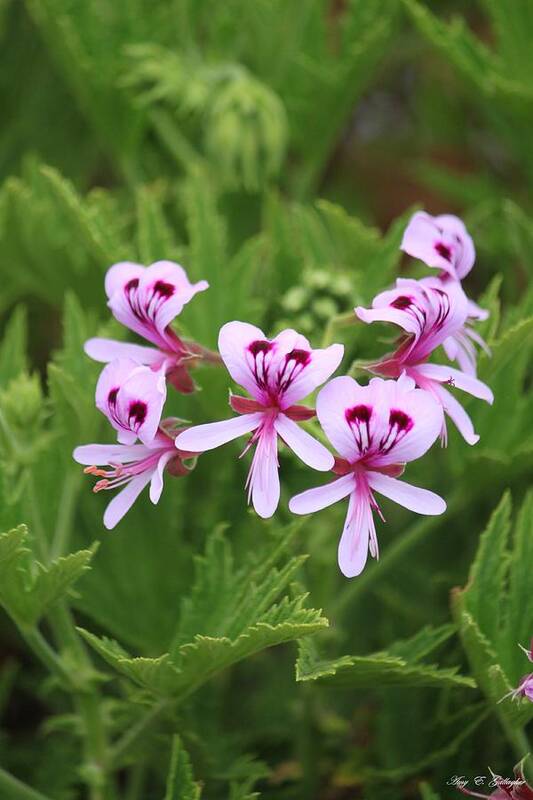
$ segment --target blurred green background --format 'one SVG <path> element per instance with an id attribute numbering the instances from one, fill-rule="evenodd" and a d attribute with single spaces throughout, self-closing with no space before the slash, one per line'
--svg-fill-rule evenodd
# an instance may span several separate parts
<path id="1" fill-rule="evenodd" d="M 533 5 L 530 1 L 300 0 L 0 0 L 0 179 L 1 326 L 0 365 L 1 531 L 25 523 L 29 533 L 9 534 L 0 542 L 0 601 L 9 613 L 0 619 L 0 797 L 4 800 L 187 800 L 229 798 L 349 800 L 447 799 L 460 795 L 447 783 L 453 775 L 484 775 L 488 766 L 506 776 L 527 751 L 532 704 L 497 703 L 528 669 L 518 645 L 533 636 L 531 457 L 533 450 L 531 385 L 533 220 Z M 446 496 L 450 508 L 444 517 L 424 520 L 385 502 L 386 526 L 378 524 L 382 558 L 351 582 L 337 572 L 336 552 L 344 508 L 331 509 L 292 527 L 286 499 L 312 483 L 312 473 L 282 454 L 282 503 L 275 519 L 265 524 L 248 512 L 243 490 L 247 465 L 237 459 L 238 445 L 205 455 L 187 480 L 170 479 L 157 509 L 144 497 L 112 535 L 103 531 L 101 517 L 107 497 L 95 496 L 71 456 L 74 445 L 111 439 L 92 402 L 99 367 L 83 356 L 83 341 L 94 334 L 124 336 L 106 309 L 102 278 L 115 261 L 178 260 L 194 280 L 206 278 L 212 287 L 193 301 L 178 320 L 184 333 L 213 348 L 221 324 L 231 319 L 249 320 L 273 333 L 289 324 L 306 334 L 314 346 L 339 338 L 347 345 L 344 366 L 384 353 L 391 332 L 336 320 L 402 275 L 427 274 L 398 251 L 404 226 L 414 209 L 461 214 L 476 242 L 477 262 L 464 288 L 492 313 L 479 329 L 492 346 L 493 358 L 480 357 L 480 375 L 495 391 L 494 407 L 464 400 L 482 441 L 470 449 L 452 429 L 447 450 L 437 448 L 409 468 L 408 479 Z M 192 398 L 170 395 L 167 412 L 198 422 L 228 416 L 226 373 L 207 367 L 195 375 L 202 390 Z M 135 662 L 105 639 L 80 639 L 73 622 L 99 636 L 112 636 L 134 656 L 157 659 L 168 650 L 170 662 Z M 51 567 L 52 560 L 100 541 L 90 572 L 82 574 L 87 556 Z M 301 639 L 296 675 L 294 643 L 266 650 L 267 644 Z M 220 637 L 242 637 L 229 656 Z M 470 580 L 468 589 L 450 605 L 450 592 Z M 215 643 L 190 645 L 197 633 L 214 637 Z M 205 551 L 205 560 L 194 578 L 194 556 Z M 59 666 L 43 649 L 43 640 L 57 655 Z"/>

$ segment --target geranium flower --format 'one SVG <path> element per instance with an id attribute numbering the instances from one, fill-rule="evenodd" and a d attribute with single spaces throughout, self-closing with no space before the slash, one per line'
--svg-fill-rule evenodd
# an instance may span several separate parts
<path id="1" fill-rule="evenodd" d="M 324 432 L 342 458 L 336 460 L 335 472 L 342 476 L 326 485 L 308 490 L 292 498 L 288 506 L 293 513 L 306 514 L 317 511 L 349 496 L 347 517 L 338 550 L 338 561 L 341 572 L 347 577 L 359 576 L 365 566 L 369 550 L 373 557 L 378 558 L 378 545 L 373 515 L 374 510 L 383 518 L 373 493 L 381 494 L 417 513 L 433 515 L 444 513 L 446 506 L 444 500 L 432 492 L 397 480 L 406 463 L 422 456 L 435 441 L 442 426 L 442 409 L 429 393 L 416 388 L 412 379 L 403 374 L 398 381 L 385 381 L 379 378 L 372 379 L 368 386 L 361 386 L 353 379 L 346 376 L 333 379 L 320 392 L 317 398 L 317 415 Z"/>
<path id="2" fill-rule="evenodd" d="M 377 321 L 390 322 L 400 327 L 407 335 L 402 337 L 395 352 L 368 366 L 371 371 L 386 377 L 399 377 L 404 371 L 416 381 L 417 385 L 433 394 L 469 444 L 475 444 L 480 438 L 474 431 L 470 417 L 445 386 L 455 387 L 489 403 L 493 403 L 493 394 L 489 387 L 476 378 L 452 367 L 426 363 L 432 352 L 452 335 L 463 327 L 467 314 L 467 299 L 458 282 L 450 282 L 445 285 L 407 279 L 397 279 L 395 288 L 381 293 L 374 298 L 371 309 L 357 307 L 354 312 L 363 322 L 370 323 Z M 443 423 L 442 440 L 446 442 L 446 427 Z"/>
<path id="3" fill-rule="evenodd" d="M 189 301 L 199 292 L 208 288 L 208 283 L 204 280 L 191 284 L 184 269 L 179 265 L 169 261 L 158 261 L 148 267 L 128 262 L 117 263 L 108 270 L 105 281 L 105 288 L 108 298 L 108 305 L 117 320 L 155 346 L 151 347 L 101 338 L 93 338 L 87 341 L 84 350 L 92 359 L 106 363 L 118 358 L 130 358 L 157 371 L 163 367 L 170 382 L 181 392 L 188 393 L 194 391 L 194 384 L 187 370 L 194 362 L 207 355 L 207 351 L 193 343 L 182 341 L 170 327 L 171 323 Z"/>
<path id="4" fill-rule="evenodd" d="M 449 214 L 433 217 L 425 212 L 417 212 L 412 217 L 405 230 L 401 246 L 402 250 L 412 256 L 423 261 L 427 266 L 440 269 L 439 278 L 426 280 L 437 280 L 445 284 L 454 281 L 460 282 L 472 269 L 475 259 L 475 250 L 473 242 L 463 222 L 457 217 Z M 472 327 L 473 323 L 487 319 L 489 312 L 481 308 L 473 301 L 467 298 L 467 317 L 463 326 L 442 343 L 447 355 L 452 361 L 456 360 L 463 371 L 475 376 L 477 355 L 474 343 L 478 345 L 490 355 L 490 351 L 482 337 Z"/>
<path id="5" fill-rule="evenodd" d="M 157 434 L 166 397 L 166 386 L 164 368 L 163 366 L 158 373 L 128 358 L 120 358 L 111 362 L 103 369 L 96 386 L 95 398 L 97 407 L 108 419 L 117 432 L 118 441 L 125 445 L 134 444 L 138 438 L 148 446 Z"/>
<path id="6" fill-rule="evenodd" d="M 162 424 L 150 444 L 118 445 L 92 444 L 76 447 L 72 457 L 79 463 L 87 466 L 84 472 L 100 478 L 92 490 L 96 491 L 122 489 L 109 503 L 104 514 L 104 524 L 107 529 L 113 529 L 131 507 L 144 488 L 150 483 L 150 499 L 155 505 L 159 501 L 163 487 L 163 474 L 165 469 L 174 476 L 185 476 L 192 469 L 193 463 L 186 464 L 186 460 L 194 460 L 195 455 L 175 449 L 175 437 L 180 429 L 175 427 L 176 420 L 167 419 Z"/>
<path id="7" fill-rule="evenodd" d="M 255 445 L 255 450 L 247 480 L 248 496 L 258 514 L 265 518 L 272 516 L 279 504 L 280 488 L 278 469 L 278 435 L 303 462 L 316 469 L 327 471 L 334 466 L 334 458 L 325 447 L 295 423 L 315 415 L 312 410 L 295 404 L 323 383 L 338 367 L 343 355 L 343 345 L 334 344 L 325 349 L 313 350 L 306 338 L 291 330 L 284 330 L 272 340 L 267 339 L 262 330 L 248 323 L 234 321 L 223 326 L 219 335 L 219 352 L 232 378 L 250 394 L 251 398 L 231 396 L 230 403 L 233 409 L 242 416 L 227 420 L 193 427 L 176 437 L 176 445 L 188 451 L 201 452 L 215 448 L 243 435 L 253 432 L 245 451 Z"/>

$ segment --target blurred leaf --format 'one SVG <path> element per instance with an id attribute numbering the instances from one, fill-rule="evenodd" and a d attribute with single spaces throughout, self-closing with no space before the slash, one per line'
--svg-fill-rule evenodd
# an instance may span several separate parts
<path id="1" fill-rule="evenodd" d="M 199 784 L 195 783 L 193 777 L 192 769 L 189 757 L 183 746 L 179 736 L 174 736 L 172 743 L 172 750 L 170 766 L 168 774 L 166 792 L 164 800 L 199 800 L 201 794 L 201 790 Z"/>

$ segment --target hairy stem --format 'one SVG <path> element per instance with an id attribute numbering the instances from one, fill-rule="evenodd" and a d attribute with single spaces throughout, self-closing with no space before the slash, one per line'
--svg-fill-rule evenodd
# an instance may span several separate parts
<path id="1" fill-rule="evenodd" d="M 172 705 L 172 700 L 165 698 L 148 710 L 144 716 L 117 741 L 111 750 L 109 758 L 110 763 L 114 765 L 118 765 L 123 757 L 128 753 L 131 748 L 138 740 L 142 738 L 152 725 L 163 713 L 167 709 Z"/>
<path id="2" fill-rule="evenodd" d="M 26 643 L 46 668 L 54 675 L 60 679 L 61 683 L 71 687 L 71 677 L 62 660 L 59 656 L 48 643 L 38 629 L 36 627 L 27 629 L 20 628 L 20 631 Z"/>

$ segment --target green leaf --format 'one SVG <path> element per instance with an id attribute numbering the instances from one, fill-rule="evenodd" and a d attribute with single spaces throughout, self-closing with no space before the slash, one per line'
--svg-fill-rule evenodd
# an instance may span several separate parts
<path id="1" fill-rule="evenodd" d="M 242 568 L 235 568 L 231 551 L 221 531 L 214 533 L 208 540 L 205 556 L 196 559 L 196 580 L 190 595 L 182 604 L 182 617 L 170 651 L 158 658 L 132 658 L 118 645 L 83 632 L 86 639 L 117 671 L 156 694 L 171 695 L 177 700 L 189 695 L 218 673 L 268 647 L 299 639 L 324 628 L 328 623 L 318 610 L 305 608 L 306 593 L 282 596 L 303 559 L 293 557 L 279 570 L 275 565 L 289 546 L 295 527 L 291 526 L 282 537 L 277 537 L 260 559 L 255 555 L 249 556 Z"/>
<path id="2" fill-rule="evenodd" d="M 524 655 L 517 644 L 527 647 L 532 637 L 533 609 L 531 598 L 531 567 L 533 560 L 533 492 L 529 492 L 524 501 L 515 524 L 512 540 L 512 550 L 509 568 L 508 593 L 505 622 L 500 651 L 507 656 L 504 662 L 513 678 L 517 678 L 524 673 Z"/>
<path id="3" fill-rule="evenodd" d="M 19 375 L 19 374 L 28 370 L 27 352 L 27 314 L 24 306 L 19 305 L 12 314 L 6 326 L 0 346 L 0 385 L 4 385 Z"/>
<path id="4" fill-rule="evenodd" d="M 492 642 L 496 641 L 501 622 L 502 606 L 502 598 L 504 594 L 504 581 L 508 567 L 508 542 L 510 530 L 511 504 L 510 494 L 506 492 L 493 514 L 485 531 L 481 536 L 475 560 L 471 567 L 468 584 L 463 593 L 465 607 L 475 619 L 482 633 Z"/>
<path id="5" fill-rule="evenodd" d="M 201 789 L 198 783 L 194 781 L 190 759 L 182 744 L 180 738 L 176 735 L 173 739 L 170 765 L 167 780 L 166 791 L 164 800 L 199 800 L 201 793 Z"/>
<path id="6" fill-rule="evenodd" d="M 59 600 L 69 593 L 72 587 L 89 568 L 89 564 L 95 552 L 95 545 L 89 550 L 82 550 L 53 561 L 46 567 L 32 557 L 31 550 L 27 547 L 28 533 L 26 526 L 22 525 L 17 528 L 0 535 L 0 603 L 20 627 L 34 627 L 41 617 Z"/>
<path id="7" fill-rule="evenodd" d="M 433 651 L 449 639 L 456 631 L 456 626 L 452 624 L 446 624 L 436 628 L 426 626 L 420 630 L 417 634 L 408 640 L 395 642 L 389 647 L 387 652 L 393 656 L 397 656 L 404 659 L 410 663 L 415 663 Z"/>
<path id="8" fill-rule="evenodd" d="M 312 681 L 319 680 L 321 684 L 338 688 L 377 688 L 389 686 L 410 686 L 465 687 L 472 688 L 476 685 L 471 678 L 457 674 L 457 669 L 440 669 L 434 665 L 414 664 L 402 658 L 383 652 L 368 656 L 345 656 L 332 660 L 320 659 L 312 642 L 307 641 L 300 644 L 300 650 L 296 671 L 297 681 Z"/>

